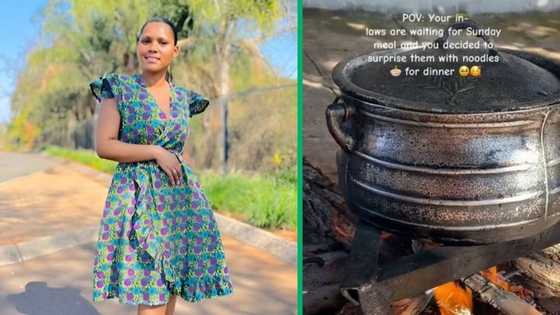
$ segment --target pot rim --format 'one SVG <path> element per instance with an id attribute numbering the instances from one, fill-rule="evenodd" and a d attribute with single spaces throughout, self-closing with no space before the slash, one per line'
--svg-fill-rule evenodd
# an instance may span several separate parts
<path id="1" fill-rule="evenodd" d="M 360 115 L 373 116 L 377 116 L 376 119 L 387 120 L 395 122 L 429 126 L 435 124 L 440 127 L 455 127 L 464 126 L 468 128 L 481 127 L 488 125 L 511 126 L 530 125 L 536 122 L 541 123 L 542 115 L 546 115 L 547 112 L 552 113 L 560 112 L 560 101 L 551 104 L 512 111 L 488 112 L 464 113 L 438 113 L 397 108 L 378 104 L 358 98 L 355 96 L 346 94 L 342 96 L 346 103 L 352 104 Z"/>
<path id="2" fill-rule="evenodd" d="M 356 99 L 372 105 L 378 106 L 393 110 L 407 111 L 412 113 L 436 115 L 447 115 L 451 116 L 464 115 L 495 114 L 517 113 L 529 111 L 538 111 L 550 106 L 558 105 L 560 102 L 560 92 L 536 101 L 518 102 L 517 104 L 518 109 L 498 111 L 483 111 L 473 112 L 463 111 L 459 112 L 441 111 L 418 110 L 404 104 L 422 104 L 424 107 L 429 108 L 429 103 L 416 101 L 410 101 L 391 96 L 386 95 L 362 88 L 350 80 L 346 72 L 349 66 L 356 63 L 363 64 L 365 59 L 371 55 L 382 55 L 387 53 L 404 52 L 409 51 L 414 49 L 397 49 L 393 50 L 381 50 L 363 54 L 349 56 L 337 63 L 332 72 L 332 78 L 334 82 L 340 89 L 343 96 L 350 96 Z M 500 48 L 498 45 L 499 51 L 514 55 L 519 58 L 522 58 L 547 70 L 560 79 L 560 72 L 553 71 L 528 59 L 523 56 L 530 56 L 551 63 L 560 69 L 560 65 L 552 60 L 541 55 L 526 51 L 504 48 Z"/>

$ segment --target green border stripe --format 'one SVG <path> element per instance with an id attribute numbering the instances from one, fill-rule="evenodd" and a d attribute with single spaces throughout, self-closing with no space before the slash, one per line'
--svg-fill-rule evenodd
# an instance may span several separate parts
<path id="1" fill-rule="evenodd" d="M 297 131 L 298 138 L 297 143 L 297 147 L 298 191 L 298 209 L 297 232 L 298 239 L 297 254 L 298 259 L 297 280 L 297 293 L 298 299 L 297 306 L 299 315 L 303 315 L 303 258 L 303 62 L 302 58 L 303 54 L 303 0 L 298 0 L 298 12 L 297 16 L 298 34 L 298 52 L 297 61 L 298 71 L 297 75 L 298 83 L 298 89 L 297 98 L 298 102 L 297 123 Z"/>

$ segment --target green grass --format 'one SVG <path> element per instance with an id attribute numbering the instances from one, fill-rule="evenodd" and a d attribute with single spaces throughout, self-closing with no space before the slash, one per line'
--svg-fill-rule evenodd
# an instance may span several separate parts
<path id="1" fill-rule="evenodd" d="M 283 228 L 295 230 L 297 217 L 297 176 L 295 167 L 279 170 L 269 174 L 249 174 L 241 172 L 233 172 L 223 177 L 214 171 L 195 172 L 199 177 L 204 191 L 212 204 L 213 208 L 221 212 L 230 213 L 252 225 L 267 229 L 276 229 Z M 53 146 L 47 146 L 44 150 L 47 154 L 58 157 L 75 161 L 111 175 L 114 171 L 117 163 L 113 161 L 99 158 L 93 150 L 74 150 Z"/>
<path id="2" fill-rule="evenodd" d="M 107 173 L 111 174 L 114 172 L 117 162 L 109 160 L 99 158 L 95 152 L 91 150 L 86 150 L 82 149 L 74 150 L 56 146 L 46 146 L 43 151 L 49 155 L 58 157 L 78 162 L 85 165 L 89 166 L 97 170 Z"/>
<path id="3" fill-rule="evenodd" d="M 246 217 L 247 222 L 255 226 L 269 229 L 282 228 L 295 229 L 297 214 L 297 188 L 296 183 L 274 175 L 248 175 L 241 173 L 233 173 L 223 177 L 212 172 L 206 171 L 200 175 L 202 186 L 212 203 L 216 208 Z"/>

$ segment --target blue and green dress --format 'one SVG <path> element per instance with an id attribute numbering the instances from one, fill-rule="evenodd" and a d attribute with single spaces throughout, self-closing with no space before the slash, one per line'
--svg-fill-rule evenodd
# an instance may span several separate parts
<path id="1" fill-rule="evenodd" d="M 139 73 L 131 75 L 108 73 L 90 83 L 90 89 L 98 101 L 107 98 L 115 98 L 120 116 L 118 139 L 124 142 L 138 144 L 155 144 L 173 152 L 181 163 L 182 177 L 179 186 L 172 186 L 167 175 L 155 160 L 132 162 L 118 162 L 106 198 L 101 220 L 93 266 L 93 302 L 117 297 L 120 303 L 130 304 L 158 305 L 167 303 L 171 294 L 177 295 L 189 302 L 197 302 L 203 299 L 231 294 L 233 290 L 223 248 L 221 237 L 213 212 L 196 176 L 181 157 L 190 130 L 189 123 L 191 117 L 204 111 L 209 104 L 208 100 L 193 91 L 171 84 L 170 118 L 162 111 L 148 90 L 143 78 Z"/>

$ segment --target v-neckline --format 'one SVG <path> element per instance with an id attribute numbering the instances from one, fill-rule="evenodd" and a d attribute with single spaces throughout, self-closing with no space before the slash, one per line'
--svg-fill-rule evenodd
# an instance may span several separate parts
<path id="1" fill-rule="evenodd" d="M 145 91 L 147 95 L 148 100 L 155 106 L 158 113 L 159 118 L 165 122 L 170 121 L 174 118 L 175 109 L 174 105 L 176 97 L 175 92 L 175 87 L 173 83 L 168 81 L 169 89 L 169 114 L 163 111 L 157 101 L 155 97 L 149 90 L 142 75 L 143 74 L 136 74 L 138 81 L 141 86 Z M 162 115 L 165 117 L 163 119 Z"/>

